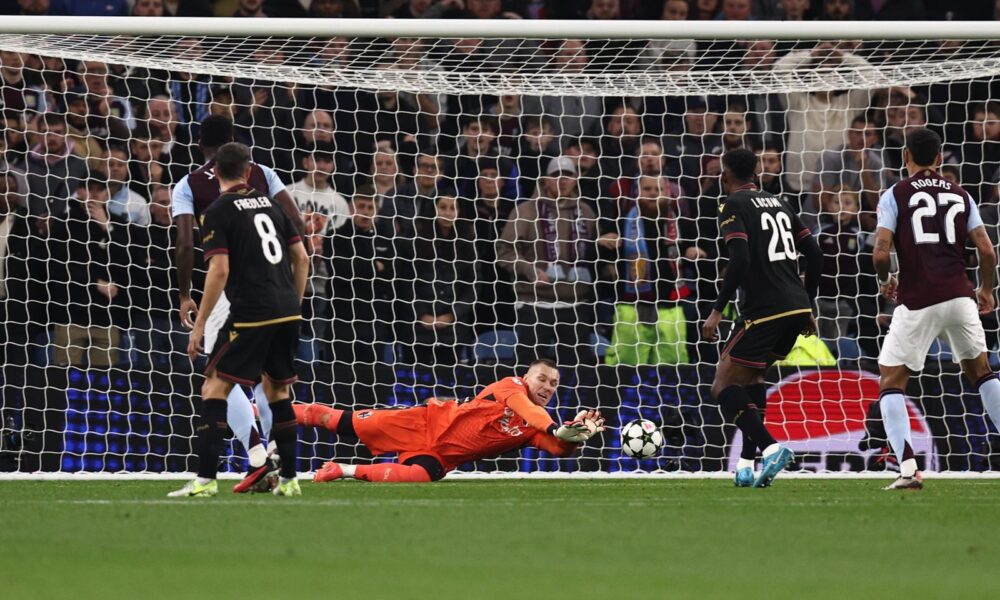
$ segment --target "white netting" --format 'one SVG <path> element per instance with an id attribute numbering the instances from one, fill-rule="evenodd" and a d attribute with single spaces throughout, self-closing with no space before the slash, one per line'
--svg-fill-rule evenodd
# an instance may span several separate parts
<path id="1" fill-rule="evenodd" d="M 230 116 L 258 162 L 274 168 L 303 210 L 314 267 L 299 358 L 303 379 L 296 397 L 350 408 L 412 405 L 432 397 L 466 397 L 537 354 L 554 351 L 564 369 L 562 393 L 552 407 L 565 419 L 579 406 L 600 406 L 613 428 L 577 458 L 556 460 L 534 450 L 465 467 L 483 471 L 720 471 L 733 461 L 739 447 L 708 394 L 719 347 L 699 340 L 699 327 L 711 305 L 724 258 L 717 237 L 719 155 L 742 145 L 761 153 L 763 188 L 785 197 L 815 230 L 828 257 L 819 308 L 822 342 L 801 344 L 774 380 L 767 421 L 802 454 L 802 466 L 821 471 L 882 469 L 872 450 L 859 450 L 866 410 L 877 394 L 873 360 L 891 308 L 879 301 L 869 258 L 874 209 L 879 193 L 901 175 L 902 142 L 906 129 L 926 125 L 943 134 L 947 172 L 974 193 L 993 237 L 998 219 L 995 189 L 1000 161 L 1000 110 L 991 101 L 999 64 L 995 44 L 973 41 L 696 40 L 156 37 L 0 34 L 7 215 L 0 227 L 4 337 L 1 470 L 188 471 L 193 393 L 197 391 L 177 314 L 169 203 L 179 179 L 201 164 L 198 123 L 211 114 Z M 942 345 L 912 391 L 919 459 L 943 470 L 984 470 L 992 464 L 992 450 L 978 397 L 965 395 Z M 614 426 L 640 417 L 660 424 L 666 441 L 659 455 L 643 462 L 623 456 Z M 355 457 L 356 445 L 307 431 L 302 444 L 303 468 L 314 468 L 329 456 Z M 986 319 L 991 349 L 997 345 L 996 320 Z"/>

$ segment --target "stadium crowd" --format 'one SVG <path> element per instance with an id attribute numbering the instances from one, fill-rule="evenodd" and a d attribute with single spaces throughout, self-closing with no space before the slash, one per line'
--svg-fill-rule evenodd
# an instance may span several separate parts
<path id="1" fill-rule="evenodd" d="M 560 97 L 423 94 L 299 85 L 209 76 L 0 51 L 3 131 L 0 166 L 0 318 L 4 327 L 3 363 L 188 368 L 176 303 L 170 207 L 172 186 L 205 160 L 198 145 L 200 121 L 213 114 L 233 119 L 236 139 L 251 146 L 255 161 L 276 169 L 305 215 L 305 234 L 313 262 L 299 358 L 360 364 L 388 361 L 452 364 L 506 359 L 500 347 L 511 346 L 522 364 L 549 350 L 561 364 L 677 364 L 715 361 L 717 348 L 698 339 L 697 324 L 710 312 L 724 258 L 718 239 L 719 158 L 728 148 L 751 147 L 761 158 L 760 186 L 792 204 L 814 230 L 827 257 L 818 310 L 823 351 L 846 362 L 875 354 L 888 309 L 879 302 L 870 256 L 875 206 L 883 189 L 901 176 L 903 139 L 908 128 L 929 126 L 946 139 L 944 173 L 973 192 L 993 238 L 999 221 L 996 187 L 1000 174 L 1000 109 L 989 81 L 865 90 L 673 97 Z M 356 4 L 350 0 L 210 2 L 206 0 L 19 0 L 0 4 L 8 14 L 275 17 L 279 16 L 428 18 L 725 19 L 881 19 L 994 18 L 994 3 L 878 0 L 595 0 L 591 2 L 454 0 Z M 793 71 L 835 66 L 856 67 L 893 59 L 902 46 L 833 42 L 814 43 L 566 40 L 532 47 L 533 66 L 550 72 L 616 69 Z M 496 57 L 495 40 L 458 39 L 426 46 L 412 39 L 380 40 L 375 58 L 368 42 L 334 38 L 313 49 L 319 62 L 380 68 L 478 68 Z M 248 41 L 263 61 L 288 58 L 281 47 Z M 931 42 L 936 52 L 960 52 L 960 42 Z M 197 54 L 199 41 L 186 39 L 186 50 Z"/>

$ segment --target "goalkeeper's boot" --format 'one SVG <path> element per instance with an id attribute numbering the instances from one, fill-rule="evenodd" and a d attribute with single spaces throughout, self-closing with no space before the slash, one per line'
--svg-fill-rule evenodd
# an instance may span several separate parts
<path id="1" fill-rule="evenodd" d="M 745 468 L 738 469 L 735 474 L 735 479 L 734 483 L 736 487 L 752 487 L 754 483 L 755 478 L 753 469 L 749 467 L 743 467 Z"/>
<path id="2" fill-rule="evenodd" d="M 887 486 L 884 487 L 883 490 L 898 490 L 902 489 L 909 490 L 918 490 L 923 489 L 922 475 L 916 471 L 912 477 L 899 476 L 896 480 Z"/>
<path id="3" fill-rule="evenodd" d="M 278 485 L 273 489 L 273 494 L 277 496 L 301 496 L 301 489 L 297 478 L 291 478 L 293 479 L 279 481 Z"/>
<path id="4" fill-rule="evenodd" d="M 763 458 L 761 471 L 753 483 L 753 487 L 757 488 L 770 486 L 774 478 L 786 467 L 794 460 L 794 453 L 788 448 L 781 446 L 778 450 Z"/>
<path id="5" fill-rule="evenodd" d="M 276 482 L 280 465 L 269 456 L 263 465 L 259 468 L 251 470 L 243 480 L 232 489 L 233 493 L 248 493 L 267 492 L 273 489 Z"/>
<path id="6" fill-rule="evenodd" d="M 314 482 L 320 483 L 344 478 L 343 468 L 338 463 L 330 461 L 324 464 L 314 475 Z"/>
<path id="7" fill-rule="evenodd" d="M 218 492 L 218 485 L 216 480 L 212 480 L 205 484 L 198 483 L 197 478 L 190 481 L 181 488 L 172 492 L 168 493 L 167 497 L 210 497 L 215 496 Z"/>

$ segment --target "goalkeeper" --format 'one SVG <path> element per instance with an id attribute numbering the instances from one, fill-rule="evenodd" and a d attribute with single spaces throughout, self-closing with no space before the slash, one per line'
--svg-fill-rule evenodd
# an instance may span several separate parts
<path id="1" fill-rule="evenodd" d="M 426 405 L 404 409 L 345 411 L 318 404 L 298 404 L 294 406 L 297 421 L 300 425 L 325 428 L 342 436 L 357 438 L 375 455 L 399 452 L 399 462 L 364 465 L 353 465 L 328 462 L 316 474 L 314 480 L 320 482 L 349 478 L 373 482 L 427 482 L 441 480 L 446 473 L 464 463 L 495 456 L 528 445 L 561 457 L 571 456 L 579 445 L 603 430 L 604 421 L 597 410 L 582 410 L 574 421 L 559 426 L 544 408 L 554 395 L 560 375 L 554 362 L 543 359 L 533 362 L 524 377 L 507 377 L 486 387 L 474 399 L 463 401 L 431 399 Z"/>

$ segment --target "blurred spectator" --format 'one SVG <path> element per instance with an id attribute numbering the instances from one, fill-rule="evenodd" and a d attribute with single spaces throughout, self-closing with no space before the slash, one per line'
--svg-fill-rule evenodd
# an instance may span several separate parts
<path id="1" fill-rule="evenodd" d="M 713 20 L 719 15 L 720 9 L 720 0 L 696 0 L 693 4 L 693 13 L 690 18 L 696 20 Z"/>
<path id="2" fill-rule="evenodd" d="M 137 368 L 170 369 L 184 372 L 191 370 L 191 364 L 186 355 L 188 332 L 181 324 L 173 301 L 176 296 L 173 292 L 177 287 L 173 258 L 175 235 L 170 213 L 171 192 L 167 185 L 153 184 L 149 206 L 150 222 L 149 227 L 129 226 L 130 247 L 133 255 L 130 293 L 132 320 L 131 338 L 133 355 L 131 364 Z"/>
<path id="3" fill-rule="evenodd" d="M 896 173 L 901 174 L 905 166 L 903 156 L 906 136 L 908 132 L 927 126 L 927 116 L 925 104 L 921 97 L 907 88 L 894 88 L 888 92 L 888 102 L 884 110 L 884 123 L 883 158 L 887 167 Z"/>
<path id="4" fill-rule="evenodd" d="M 129 145 L 129 173 L 133 188 L 147 198 L 151 198 L 153 186 L 169 180 L 166 167 L 170 159 L 163 154 L 163 142 L 151 136 L 148 125 L 144 123 L 137 126 L 133 132 Z"/>
<path id="5" fill-rule="evenodd" d="M 666 137 L 664 141 L 664 151 L 668 157 L 668 175 L 678 178 L 680 185 L 686 196 L 697 197 L 700 192 L 699 187 L 702 165 L 702 156 L 717 155 L 721 150 L 721 139 L 714 133 L 718 119 L 718 114 L 710 110 L 704 97 L 692 96 L 686 99 L 686 108 L 683 118 L 683 131 Z"/>
<path id="6" fill-rule="evenodd" d="M 765 146 L 758 154 L 761 168 L 759 179 L 761 190 L 780 197 L 794 209 L 798 211 L 802 206 L 798 195 L 790 193 L 788 189 L 783 185 L 781 155 L 779 151 L 772 147 Z"/>
<path id="7" fill-rule="evenodd" d="M 690 289 L 685 285 L 678 286 L 680 238 L 676 189 L 664 176 L 643 174 L 638 177 L 638 195 L 631 208 L 618 219 L 618 244 L 617 287 L 613 336 L 606 358 L 607 364 L 640 365 L 678 364 L 688 362 L 685 312 L 678 306 L 678 301 L 690 294 Z"/>
<path id="8" fill-rule="evenodd" d="M 453 178 L 457 192 L 464 196 L 471 196 L 474 192 L 476 179 L 478 175 L 478 162 L 481 157 L 495 157 L 506 186 L 500 191 L 506 198 L 518 198 L 518 171 L 514 161 L 500 155 L 497 144 L 498 124 L 494 116 L 483 115 L 466 119 L 462 131 L 458 153 L 453 164 L 448 170 L 448 174 Z"/>
<path id="9" fill-rule="evenodd" d="M 166 159 L 163 174 L 159 181 L 165 183 L 178 181 L 191 170 L 196 162 L 201 162 L 203 157 L 192 141 L 190 128 L 180 126 L 180 122 L 174 110 L 177 103 L 165 95 L 152 97 L 147 103 L 147 115 L 150 138 L 161 142 L 161 154 Z"/>
<path id="10" fill-rule="evenodd" d="M 762 146 L 750 130 L 745 107 L 739 104 L 734 103 L 729 105 L 722 118 L 723 128 L 721 139 L 722 143 L 722 152 L 740 148 L 752 149 Z"/>
<path id="11" fill-rule="evenodd" d="M 29 212 L 33 215 L 65 216 L 67 209 L 67 199 L 71 197 L 79 182 L 84 180 L 87 170 L 86 163 L 73 153 L 73 142 L 67 138 L 67 128 L 62 115 L 50 112 L 43 115 L 38 124 L 39 141 L 28 154 L 26 164 L 26 176 L 29 189 L 28 204 Z"/>
<path id="12" fill-rule="evenodd" d="M 98 171 L 91 171 L 78 181 L 65 215 L 51 219 L 50 226 L 50 243 L 52 261 L 61 267 L 50 282 L 52 301 L 68 308 L 63 319 L 55 319 L 54 364 L 106 369 L 117 362 L 119 335 L 118 325 L 128 324 L 126 293 L 128 266 L 130 262 L 127 250 L 129 246 L 127 223 L 110 214 L 106 208 L 109 196 L 106 175 Z"/>
<path id="13" fill-rule="evenodd" d="M 854 19 L 861 21 L 889 21 L 912 20 L 925 20 L 925 9 L 922 2 L 914 2 L 910 0 L 855 0 Z"/>
<path id="14" fill-rule="evenodd" d="M 604 198 L 601 189 L 601 172 L 598 160 L 599 152 L 599 142 L 594 138 L 585 137 L 570 142 L 566 149 L 565 155 L 574 160 L 578 170 L 578 189 L 581 198 L 600 204 Z M 546 164 L 552 159 L 547 157 Z"/>
<path id="15" fill-rule="evenodd" d="M 753 18 L 752 13 L 752 5 L 751 0 L 722 0 L 721 12 L 715 18 L 721 20 L 750 20 Z"/>
<path id="16" fill-rule="evenodd" d="M 823 0 L 823 9 L 822 20 L 854 20 L 854 0 Z"/>
<path id="17" fill-rule="evenodd" d="M 40 16 L 47 15 L 50 7 L 50 0 L 16 0 L 20 10 L 19 14 L 29 16 Z"/>
<path id="18" fill-rule="evenodd" d="M 376 92 L 377 108 L 374 130 L 370 133 L 378 140 L 389 139 L 394 147 L 404 156 L 411 156 L 416 152 L 418 135 L 423 134 L 430 135 L 436 133 L 438 126 L 437 118 L 439 110 L 436 97 L 429 94 L 417 94 L 396 90 L 388 90 Z M 383 66 L 383 68 L 392 68 L 392 62 Z M 411 165 L 400 165 L 408 170 Z"/>
<path id="19" fill-rule="evenodd" d="M 332 179 L 334 166 L 332 145 L 328 143 L 320 143 L 312 147 L 305 148 L 300 152 L 301 160 L 300 165 L 305 175 L 287 188 L 302 213 L 319 214 L 327 224 L 323 231 L 332 231 L 338 229 L 350 218 L 351 209 L 346 200 L 332 185 Z"/>
<path id="20" fill-rule="evenodd" d="M 499 102 L 486 111 L 497 120 L 499 138 L 498 143 L 501 154 L 510 154 L 516 151 L 518 139 L 522 132 L 523 117 L 522 96 L 514 94 L 504 94 L 499 96 Z"/>
<path id="21" fill-rule="evenodd" d="M 211 116 L 221 116 L 235 122 L 235 115 L 234 100 L 230 86 L 217 86 L 212 89 L 211 102 L 209 108 L 209 112 Z"/>
<path id="22" fill-rule="evenodd" d="M 642 132 L 642 122 L 636 110 L 631 105 L 617 105 L 610 112 L 605 121 L 605 128 L 600 140 L 601 147 L 600 166 L 603 179 L 602 190 L 605 194 L 610 195 L 610 187 L 612 183 L 623 175 L 635 171 L 639 152 Z M 615 202 L 616 197 L 610 199 Z"/>
<path id="23" fill-rule="evenodd" d="M 601 98 L 592 96 L 527 96 L 522 100 L 523 113 L 530 116 L 543 115 L 547 119 L 551 119 L 554 136 L 563 139 L 585 135 L 592 135 L 598 132 L 603 111 L 603 102 Z M 550 66 L 556 72 L 570 73 L 579 72 L 586 68 L 588 63 L 588 51 L 583 42 L 575 39 L 567 39 L 559 42 L 552 55 Z"/>
<path id="24" fill-rule="evenodd" d="M 759 94 L 746 94 L 738 98 L 730 97 L 730 103 L 739 102 L 747 109 L 746 115 L 750 130 L 755 132 L 761 136 L 764 144 L 780 147 L 784 147 L 785 117 L 782 101 L 777 93 Z M 772 68 L 777 55 L 775 42 L 771 40 L 753 40 L 741 42 L 744 52 L 740 67 L 767 77 Z"/>
<path id="25" fill-rule="evenodd" d="M 350 365 L 358 371 L 360 364 L 373 364 L 382 360 L 382 346 L 388 339 L 391 325 L 395 319 L 392 302 L 393 296 L 394 263 L 391 225 L 385 220 L 376 217 L 376 201 L 374 191 L 369 187 L 359 188 L 352 199 L 352 218 L 329 238 L 330 247 L 324 254 L 331 257 L 331 274 L 328 296 L 332 298 L 333 330 L 333 357 L 335 362 Z"/>
<path id="26" fill-rule="evenodd" d="M 378 201 L 379 208 L 388 203 L 394 203 L 394 198 L 400 185 L 400 180 L 395 150 L 390 149 L 381 149 L 374 154 L 373 163 L 372 181 Z"/>
<path id="27" fill-rule="evenodd" d="M 46 92 L 42 86 L 29 84 L 25 79 L 24 62 L 24 54 L 8 50 L 0 50 L 0 94 L 2 98 L 4 110 L 27 111 L 32 114 L 46 112 L 49 103 Z"/>
<path id="28" fill-rule="evenodd" d="M 416 219 L 433 217 L 435 202 L 440 188 L 444 183 L 441 157 L 437 157 L 435 148 L 426 147 L 417 154 L 412 178 L 401 186 L 395 195 L 379 208 L 379 215 L 394 224 L 394 228 L 402 238 L 413 239 Z"/>
<path id="29" fill-rule="evenodd" d="M 309 5 L 309 9 L 308 16 L 316 18 L 355 18 L 360 16 L 359 8 L 355 0 L 313 0 Z M 279 0 L 273 0 L 278 4 L 288 4 Z"/>
<path id="30" fill-rule="evenodd" d="M 3 324 L 0 336 L 0 365 L 7 367 L 23 367 L 29 363 L 29 345 L 45 328 L 49 322 L 45 309 L 47 294 L 45 288 L 47 272 L 47 250 L 44 239 L 34 227 L 24 202 L 26 198 L 18 189 L 17 177 L 12 171 L 4 170 L 0 176 L 0 320 Z M 9 374 L 5 372 L 5 381 L 13 384 Z"/>
<path id="31" fill-rule="evenodd" d="M 100 137 L 121 141 L 128 140 L 129 131 L 135 127 L 135 121 L 129 101 L 114 94 L 108 80 L 109 69 L 107 64 L 96 61 L 81 61 L 79 68 L 89 110 L 88 120 L 89 130 Z"/>
<path id="32" fill-rule="evenodd" d="M 264 10 L 264 0 L 238 0 L 238 7 L 232 16 L 234 17 L 253 18 L 263 18 L 268 17 Z"/>
<path id="33" fill-rule="evenodd" d="M 514 275 L 517 310 L 518 363 L 524 365 L 539 357 L 553 358 L 560 364 L 592 364 L 597 360 L 589 340 L 593 330 L 593 289 L 597 234 L 596 216 L 591 208 L 578 200 L 576 185 L 577 167 L 571 158 L 564 156 L 552 159 L 540 181 L 537 200 L 519 204 L 509 217 L 498 245 L 498 263 Z M 603 243 L 616 246 L 615 234 L 608 234 Z"/>
<path id="34" fill-rule="evenodd" d="M 518 145 L 516 153 L 518 171 L 520 175 L 519 186 L 523 197 L 529 197 L 534 194 L 539 174 L 552 158 L 560 154 L 559 140 L 556 135 L 553 121 L 550 117 L 530 115 L 525 118 L 522 124 L 523 133 L 517 140 Z"/>
<path id="35" fill-rule="evenodd" d="M 791 92 L 779 96 L 785 105 L 788 125 L 785 171 L 786 183 L 794 192 L 807 191 L 811 188 L 817 169 L 819 158 L 823 151 L 843 144 L 853 119 L 864 111 L 869 105 L 869 90 L 865 88 L 842 91 Z M 774 71 L 865 67 L 869 64 L 864 58 L 841 50 L 833 44 L 821 41 L 813 50 L 791 52 L 774 63 Z"/>
<path id="36" fill-rule="evenodd" d="M 782 19 L 789 21 L 798 21 L 811 20 L 810 0 L 779 0 L 779 5 Z"/>
<path id="37" fill-rule="evenodd" d="M 859 291 L 858 282 L 861 272 L 859 266 L 861 250 L 859 216 L 860 205 L 858 191 L 846 186 L 838 186 L 827 198 L 820 215 L 820 226 L 817 240 L 824 253 L 824 267 L 817 304 L 817 326 L 820 337 L 826 341 L 832 352 L 837 353 L 838 340 L 848 337 L 858 310 L 856 299 Z"/>
<path id="38" fill-rule="evenodd" d="M 503 11 L 503 0 L 442 0 L 424 10 L 423 18 L 454 18 L 477 19 L 495 19 L 499 18 L 520 19 L 521 15 L 512 11 Z"/>
<path id="39" fill-rule="evenodd" d="M 877 127 L 862 114 L 852 121 L 847 137 L 847 143 L 835 149 L 823 151 L 818 166 L 819 176 L 814 184 L 813 193 L 819 193 L 822 189 L 831 190 L 838 186 L 860 191 L 862 206 L 868 216 L 873 216 L 881 194 L 894 179 L 886 172 L 879 150 L 879 139 Z M 865 223 L 865 230 L 874 232 L 874 222 Z M 805 207 L 803 211 L 815 213 L 818 206 Z"/>
<path id="40" fill-rule="evenodd" d="M 143 226 L 149 225 L 151 221 L 150 204 L 142 195 L 130 187 L 131 181 L 127 153 L 123 148 L 115 146 L 110 149 L 107 162 L 108 188 L 110 196 L 107 207 L 110 214 L 127 222 Z"/>
<path id="41" fill-rule="evenodd" d="M 693 39 L 656 39 L 648 42 L 645 54 L 650 67 L 662 70 L 688 70 L 693 64 L 696 56 L 697 46 Z M 660 20 L 687 20 L 690 12 L 690 6 L 687 0 L 664 0 Z"/>
<path id="42" fill-rule="evenodd" d="M 293 131 L 295 126 L 293 115 L 294 95 L 289 87 L 271 82 L 243 80 L 233 87 L 234 103 L 237 107 L 235 118 L 236 136 L 244 140 L 251 147 L 253 161 L 271 167 L 280 174 L 289 177 L 295 167 L 293 151 L 294 143 Z"/>
<path id="43" fill-rule="evenodd" d="M 72 143 L 74 154 L 86 160 L 95 159 L 99 160 L 106 158 L 106 152 L 104 144 L 99 136 L 91 132 L 89 119 L 90 111 L 85 90 L 81 87 L 75 87 L 63 94 L 63 102 L 66 111 L 67 137 Z"/>
<path id="44" fill-rule="evenodd" d="M 979 200 L 990 198 L 991 191 L 984 185 L 1000 166 L 1000 103 L 991 101 L 985 104 L 975 105 L 970 112 L 967 128 L 968 132 L 965 143 L 961 146 L 962 186 L 968 190 Z"/>
<path id="45" fill-rule="evenodd" d="M 643 137 L 640 147 L 640 153 L 634 166 L 635 170 L 627 173 L 610 185 L 608 192 L 609 203 L 600 204 L 599 218 L 616 221 L 632 210 L 635 206 L 634 200 L 639 196 L 639 178 L 646 176 L 659 178 L 664 174 L 666 158 L 660 141 L 654 137 Z M 679 196 L 676 184 L 670 184 L 673 193 L 671 197 L 675 199 Z"/>
<path id="46" fill-rule="evenodd" d="M 161 17 L 165 15 L 164 6 L 164 0 L 135 0 L 132 6 L 131 16 L 140 17 Z"/>
<path id="47" fill-rule="evenodd" d="M 415 364 L 451 366 L 464 357 L 473 340 L 473 302 L 475 298 L 476 275 L 474 257 L 474 234 L 469 219 L 459 219 L 457 199 L 453 196 L 441 195 L 435 201 L 435 215 L 432 219 L 418 217 L 416 228 L 417 236 L 413 272 L 420 276 L 414 281 L 413 308 L 416 318 L 411 329 L 405 332 L 403 341 L 407 349 L 403 359 L 406 363 Z"/>
<path id="48" fill-rule="evenodd" d="M 641 59 L 646 46 L 646 40 L 598 39 L 591 39 L 586 42 L 589 58 L 588 67 L 598 71 L 604 71 L 613 68 L 623 69 L 636 68 L 641 64 Z M 586 14 L 586 19 L 605 21 L 618 20 L 623 18 L 620 0 L 591 0 L 590 7 Z"/>
<path id="49" fill-rule="evenodd" d="M 0 114 L 0 124 L 4 128 L 0 140 L 2 146 L 0 160 L 13 164 L 24 165 L 28 151 L 27 134 L 23 111 L 9 110 L 4 109 Z"/>
<path id="50" fill-rule="evenodd" d="M 498 242 L 507 222 L 507 218 L 515 206 L 515 202 L 502 197 L 500 191 L 503 186 L 499 169 L 495 160 L 487 158 L 480 161 L 475 196 L 472 201 L 474 208 L 472 216 L 475 236 L 476 270 L 478 277 L 475 311 L 475 323 L 479 332 L 489 331 L 497 328 L 512 329 L 515 323 L 513 282 L 510 272 L 502 268 L 497 261 Z M 460 218 L 466 218 L 465 214 L 460 210 Z"/>
<path id="51" fill-rule="evenodd" d="M 408 0 L 400 5 L 391 15 L 394 18 L 426 18 L 425 14 L 429 7 L 433 4 L 433 0 Z"/>
<path id="52" fill-rule="evenodd" d="M 94 16 L 125 16 L 129 14 L 127 0 L 49 0 L 49 15 L 77 16 L 81 17 Z"/>
<path id="53" fill-rule="evenodd" d="M 173 102 L 172 113 L 187 140 L 199 139 L 198 124 L 209 115 L 209 105 L 211 101 L 211 93 L 212 79 L 210 75 L 193 73 L 186 71 L 173 71 L 169 75 L 164 87 L 169 99 Z M 175 51 L 180 59 L 199 60 L 203 58 L 202 40 L 198 38 L 188 37 L 175 42 Z M 185 168 L 185 174 L 190 170 Z"/>

